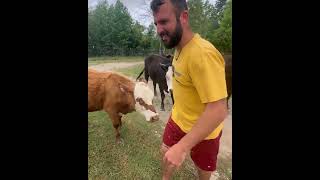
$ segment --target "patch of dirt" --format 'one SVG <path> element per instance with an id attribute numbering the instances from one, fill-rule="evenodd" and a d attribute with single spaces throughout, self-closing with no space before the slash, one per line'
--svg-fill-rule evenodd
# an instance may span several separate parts
<path id="1" fill-rule="evenodd" d="M 126 68 L 140 64 L 142 64 L 145 62 L 119 62 L 117 63 L 107 63 L 95 65 L 90 66 L 90 68 L 94 69 L 98 71 L 109 71 L 122 68 Z"/>

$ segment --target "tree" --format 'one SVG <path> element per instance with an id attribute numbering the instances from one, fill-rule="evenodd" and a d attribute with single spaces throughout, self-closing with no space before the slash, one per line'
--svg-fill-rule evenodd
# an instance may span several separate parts
<path id="1" fill-rule="evenodd" d="M 146 35 L 144 34 L 145 28 L 136 21 L 134 22 L 127 9 L 122 3 L 118 0 L 110 6 L 106 0 L 102 0 L 98 2 L 97 6 L 91 9 L 88 9 L 88 56 L 117 55 L 134 55 L 140 50 L 143 45 L 143 40 Z M 148 48 L 151 47 L 144 45 Z"/>
<path id="2" fill-rule="evenodd" d="M 217 0 L 214 7 L 208 0 L 204 2 L 201 0 L 189 0 L 188 2 L 189 10 L 189 14 L 190 24 L 193 31 L 200 34 L 204 38 L 208 40 L 219 50 L 223 52 L 232 52 L 232 26 L 231 22 L 232 18 L 231 10 L 232 6 L 232 1 L 221 0 Z"/>
<path id="3" fill-rule="evenodd" d="M 221 51 L 227 53 L 231 53 L 232 51 L 232 0 L 231 0 L 229 1 L 228 1 L 224 9 L 223 13 L 223 17 L 221 21 L 220 26 L 219 28 L 215 30 L 210 39 L 213 41 L 215 46 Z"/>
<path id="4" fill-rule="evenodd" d="M 94 56 L 101 55 L 102 55 L 108 43 L 108 42 L 104 41 L 108 35 L 107 27 L 106 23 L 107 24 L 109 20 L 109 15 L 108 17 L 109 11 L 109 6 L 107 0 L 102 0 L 104 1 L 99 1 L 97 5 L 94 9 L 89 9 L 88 16 L 88 52 L 90 52 L 89 56 L 90 55 L 96 55 Z"/>
<path id="5" fill-rule="evenodd" d="M 225 5 L 227 0 L 217 0 L 215 4 L 216 14 L 215 20 L 216 28 L 217 29 L 220 25 L 221 21 L 223 17 Z"/>
<path id="6" fill-rule="evenodd" d="M 207 38 L 212 31 L 217 28 L 216 22 L 217 16 L 217 11 L 213 5 L 208 2 L 210 1 L 206 0 L 204 3 L 202 0 L 190 0 L 188 1 L 189 11 L 189 18 L 191 27 L 193 31 L 199 33 L 202 37 Z"/>
<path id="7" fill-rule="evenodd" d="M 203 36 L 207 35 L 206 34 L 206 27 L 204 27 L 206 19 L 204 12 L 204 5 L 202 1 L 203 0 L 190 0 L 188 1 L 189 11 L 189 20 L 191 27 L 193 31 L 198 33 Z"/>
<path id="8" fill-rule="evenodd" d="M 219 13 L 223 12 L 223 8 L 225 5 L 227 0 L 217 0 L 215 4 L 215 7 L 217 11 L 217 14 L 221 14 Z"/>

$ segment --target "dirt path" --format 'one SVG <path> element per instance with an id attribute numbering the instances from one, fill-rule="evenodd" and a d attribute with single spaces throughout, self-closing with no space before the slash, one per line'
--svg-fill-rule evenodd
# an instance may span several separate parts
<path id="1" fill-rule="evenodd" d="M 220 148 L 218 156 L 218 159 L 225 159 L 229 161 L 232 160 L 232 97 L 231 97 L 228 102 L 230 107 L 228 116 L 227 117 L 224 122 L 224 127 L 222 136 L 220 140 Z M 170 112 L 172 107 L 172 103 L 171 98 L 169 94 L 166 94 L 164 102 L 165 106 L 165 111 L 160 111 L 160 105 L 161 99 L 159 90 L 157 85 L 157 95 L 155 98 L 155 103 L 156 109 L 159 113 L 160 117 L 160 119 L 164 122 L 162 128 L 164 129 L 165 124 L 170 116 Z M 126 68 L 140 64 L 143 64 L 143 62 L 124 62 L 120 63 L 108 63 L 90 66 L 90 67 L 99 71 L 109 71 L 118 69 L 122 68 Z M 210 180 L 215 180 L 219 179 L 219 174 L 216 174 L 212 176 Z M 153 91 L 153 84 L 151 79 L 148 83 L 148 85 Z M 134 80 L 134 77 L 130 79 Z"/>
<path id="2" fill-rule="evenodd" d="M 90 68 L 94 69 L 98 71 L 108 71 L 122 68 L 126 68 L 140 64 L 143 64 L 143 62 L 119 62 L 117 63 L 107 63 L 95 65 L 90 66 Z"/>

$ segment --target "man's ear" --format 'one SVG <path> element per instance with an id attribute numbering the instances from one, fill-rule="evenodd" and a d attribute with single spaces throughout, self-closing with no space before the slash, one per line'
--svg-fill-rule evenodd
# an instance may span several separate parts
<path id="1" fill-rule="evenodd" d="M 182 11 L 180 17 L 180 21 L 184 24 L 186 24 L 188 22 L 189 16 L 189 12 L 187 10 L 183 10 L 185 11 Z"/>
<path id="2" fill-rule="evenodd" d="M 130 86 L 123 84 L 125 83 L 118 82 L 118 84 L 121 92 L 122 91 L 124 93 L 132 93 L 133 91 L 133 89 L 129 87 Z"/>

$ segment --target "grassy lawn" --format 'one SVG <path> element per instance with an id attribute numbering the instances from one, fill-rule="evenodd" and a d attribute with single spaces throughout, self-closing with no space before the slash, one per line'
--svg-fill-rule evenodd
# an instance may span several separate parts
<path id="1" fill-rule="evenodd" d="M 116 56 L 112 57 L 108 56 L 104 56 L 102 57 L 92 57 L 88 58 L 88 66 L 100 64 L 106 63 L 123 62 L 136 62 L 143 61 L 144 59 L 144 57 L 140 56 Z"/>
<path id="2" fill-rule="evenodd" d="M 132 76 L 130 77 L 136 78 L 140 73 L 143 69 L 144 68 L 144 64 L 140 64 L 129 68 L 117 69 L 118 72 L 127 76 Z M 144 74 L 143 74 L 139 77 L 143 77 L 144 79 Z"/>
<path id="3" fill-rule="evenodd" d="M 153 123 L 149 123 L 144 120 L 143 116 L 136 112 L 130 113 L 123 117 L 123 124 L 120 131 L 122 139 L 120 144 L 115 144 L 115 133 L 110 119 L 109 118 L 107 113 L 100 111 L 98 112 L 89 113 L 89 128 L 88 157 L 89 163 L 88 167 L 89 179 L 161 179 L 161 171 L 160 162 L 161 158 L 159 148 L 161 144 L 162 124 L 161 126 L 162 121 L 158 121 Z M 176 172 L 173 179 L 195 179 L 194 169 L 190 166 L 191 160 L 185 162 L 181 170 Z"/>

